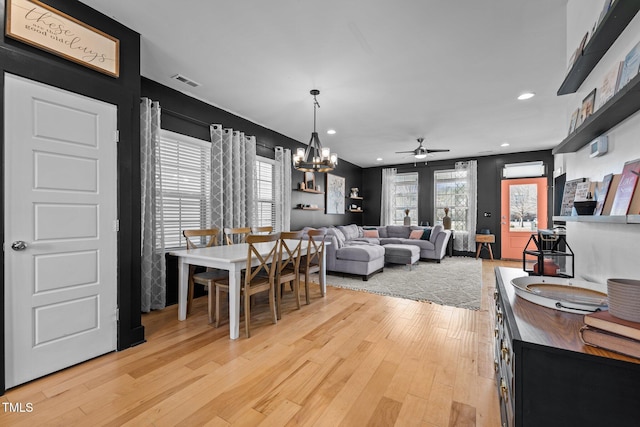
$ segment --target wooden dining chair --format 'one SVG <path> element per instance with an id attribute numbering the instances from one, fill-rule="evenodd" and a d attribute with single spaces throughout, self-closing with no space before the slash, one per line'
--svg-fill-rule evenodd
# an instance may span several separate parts
<path id="1" fill-rule="evenodd" d="M 245 271 L 243 273 L 243 282 L 240 290 L 244 300 L 244 308 L 245 330 L 247 338 L 250 337 L 251 297 L 256 294 L 268 291 L 269 307 L 272 317 L 273 323 L 277 323 L 277 317 L 275 301 L 275 274 L 277 261 L 280 232 L 266 235 L 255 235 L 251 234 L 246 237 L 246 242 L 248 246 L 247 262 Z M 220 291 L 229 291 L 229 283 L 228 278 L 216 284 L 216 328 L 219 324 L 220 302 Z M 274 242 L 273 246 L 267 254 L 263 256 L 254 245 L 263 242 Z M 257 258 L 258 264 L 254 266 L 253 263 Z"/>
<path id="2" fill-rule="evenodd" d="M 281 319 L 281 302 L 284 284 L 290 283 L 297 303 L 297 308 L 300 309 L 300 293 L 299 266 L 300 266 L 303 231 L 292 231 L 288 232 L 281 232 L 278 255 L 275 272 L 276 304 L 278 319 Z"/>
<path id="3" fill-rule="evenodd" d="M 228 273 L 223 271 L 212 269 L 208 269 L 203 272 L 195 273 L 196 266 L 190 264 L 189 269 L 189 278 L 187 308 L 187 313 L 190 313 L 193 304 L 194 290 L 194 285 L 199 284 L 207 287 L 208 297 L 208 313 L 209 323 L 213 323 L 214 319 L 213 302 L 214 288 L 217 281 L 223 279 L 228 278 Z M 183 230 L 183 235 L 186 240 L 188 250 L 203 247 L 217 246 L 218 242 L 219 229 L 214 228 L 212 229 L 199 229 Z"/>
<path id="4" fill-rule="evenodd" d="M 266 233 L 264 234 L 269 234 L 273 232 L 273 227 L 271 226 L 254 226 L 256 227 L 251 227 L 252 233 L 253 234 L 261 234 Z"/>
<path id="5" fill-rule="evenodd" d="M 322 263 L 324 258 L 325 240 L 326 230 L 321 230 L 312 229 L 307 232 L 308 236 L 308 244 L 306 253 L 300 263 L 299 268 L 299 273 L 305 275 L 305 294 L 306 304 L 310 304 L 309 286 L 310 282 L 310 274 L 315 273 L 319 273 L 323 267 Z M 321 294 L 324 298 L 324 290 L 320 284 Z"/>
<path id="6" fill-rule="evenodd" d="M 225 227 L 224 230 L 225 241 L 227 245 L 231 245 L 235 243 L 245 243 L 247 237 L 251 232 L 251 227 L 241 227 L 233 228 Z M 235 239 L 239 241 L 235 242 L 234 241 L 234 236 L 238 236 Z"/>

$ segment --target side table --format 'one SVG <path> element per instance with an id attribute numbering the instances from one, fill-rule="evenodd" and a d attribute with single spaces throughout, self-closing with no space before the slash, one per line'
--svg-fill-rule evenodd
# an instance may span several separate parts
<path id="1" fill-rule="evenodd" d="M 489 252 L 490 259 L 493 260 L 492 244 L 495 243 L 495 235 L 491 234 L 476 234 L 476 243 L 477 245 L 476 260 L 479 256 L 482 248 L 487 248 Z"/>

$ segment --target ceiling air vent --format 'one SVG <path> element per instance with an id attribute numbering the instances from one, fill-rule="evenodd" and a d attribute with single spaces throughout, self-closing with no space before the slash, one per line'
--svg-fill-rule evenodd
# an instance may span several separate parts
<path id="1" fill-rule="evenodd" d="M 175 75 L 171 77 L 174 79 L 188 85 L 192 87 L 197 87 L 202 85 L 182 75 L 178 74 Z"/>

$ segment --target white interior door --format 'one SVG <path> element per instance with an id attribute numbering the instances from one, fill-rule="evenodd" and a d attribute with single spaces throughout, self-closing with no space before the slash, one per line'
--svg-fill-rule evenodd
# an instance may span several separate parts
<path id="1" fill-rule="evenodd" d="M 117 150 L 116 146 L 117 106 L 5 73 L 5 161 L 4 165 L 5 215 L 4 227 L 6 387 L 12 387 L 116 349 L 117 337 L 117 187 Z"/>

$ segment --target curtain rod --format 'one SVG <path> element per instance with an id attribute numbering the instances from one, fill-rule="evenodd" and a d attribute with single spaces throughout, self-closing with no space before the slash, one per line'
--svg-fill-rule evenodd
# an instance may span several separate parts
<path id="1" fill-rule="evenodd" d="M 211 124 L 200 120 L 166 108 L 161 107 L 161 112 L 166 112 L 171 115 L 175 117 L 189 121 L 195 124 L 201 125 L 209 128 Z M 257 146 L 268 149 L 275 152 L 275 148 L 256 142 Z"/>

